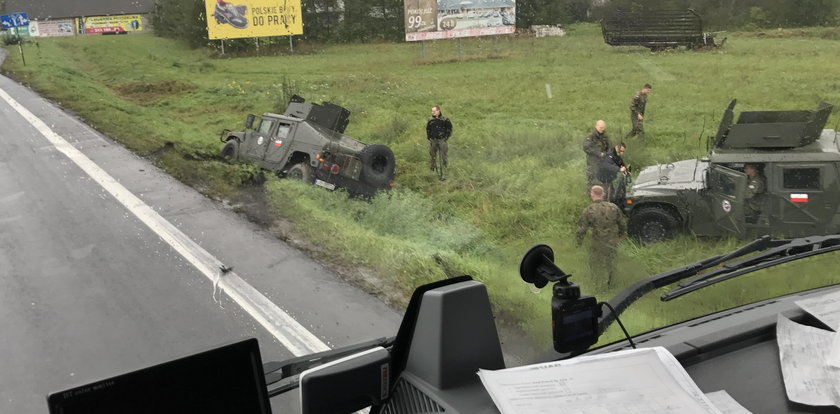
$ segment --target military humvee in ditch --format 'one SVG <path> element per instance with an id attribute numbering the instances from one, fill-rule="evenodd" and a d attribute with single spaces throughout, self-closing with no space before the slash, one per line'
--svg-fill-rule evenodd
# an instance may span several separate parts
<path id="1" fill-rule="evenodd" d="M 639 174 L 626 196 L 624 209 L 629 218 L 629 234 L 644 243 L 660 241 L 680 232 L 688 232 L 703 236 L 721 236 L 752 237 L 766 234 L 793 237 L 812 234 L 831 234 L 840 232 L 840 135 L 835 130 L 823 129 L 832 110 L 832 105 L 822 102 L 816 110 L 742 112 L 735 124 L 733 109 L 737 101 L 732 100 L 724 115 L 716 136 L 710 138 L 711 150 L 708 157 L 646 167 Z M 745 202 L 748 195 L 748 177 L 743 170 L 748 164 L 754 167 L 766 188 L 752 200 L 758 211 L 745 212 Z"/>
<path id="2" fill-rule="evenodd" d="M 291 99 L 284 114 L 265 113 L 259 117 L 248 115 L 245 131 L 223 130 L 220 140 L 225 144 L 221 151 L 221 156 L 228 159 L 253 162 L 279 176 L 302 180 L 328 189 L 345 188 L 351 195 L 372 196 L 378 191 L 391 189 L 395 174 L 395 156 L 388 146 L 380 144 L 366 144 L 344 134 L 349 121 L 350 112 L 343 107 L 327 102 L 321 104 L 305 103 L 304 99 L 296 95 Z"/>

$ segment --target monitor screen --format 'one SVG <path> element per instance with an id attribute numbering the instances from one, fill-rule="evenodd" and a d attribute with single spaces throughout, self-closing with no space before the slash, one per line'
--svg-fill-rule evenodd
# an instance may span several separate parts
<path id="1" fill-rule="evenodd" d="M 49 394 L 47 398 L 50 414 L 145 413 L 242 413 L 267 414 L 271 413 L 257 338 L 250 338 L 132 372 Z"/>

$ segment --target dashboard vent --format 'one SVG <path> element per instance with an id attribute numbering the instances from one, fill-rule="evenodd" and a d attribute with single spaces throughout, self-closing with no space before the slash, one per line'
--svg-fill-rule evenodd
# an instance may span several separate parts
<path id="1" fill-rule="evenodd" d="M 400 414 L 423 413 L 444 413 L 446 410 L 424 393 L 413 385 L 401 378 L 397 383 L 391 397 L 383 408 L 380 414 Z"/>

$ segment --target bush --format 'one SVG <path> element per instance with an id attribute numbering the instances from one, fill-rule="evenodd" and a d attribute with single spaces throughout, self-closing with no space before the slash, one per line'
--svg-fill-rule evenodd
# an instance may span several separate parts
<path id="1" fill-rule="evenodd" d="M 22 38 L 19 36 L 15 34 L 8 34 L 7 32 L 7 34 L 3 36 L 3 41 L 4 45 L 14 45 L 19 44 L 22 42 Z"/>

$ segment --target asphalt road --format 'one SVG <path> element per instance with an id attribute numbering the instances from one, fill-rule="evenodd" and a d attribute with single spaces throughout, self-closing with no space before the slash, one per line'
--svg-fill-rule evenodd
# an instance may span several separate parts
<path id="1" fill-rule="evenodd" d="M 285 359 L 325 345 L 335 347 L 395 334 L 401 317 L 384 304 L 342 281 L 339 277 L 241 217 L 172 178 L 18 84 L 0 76 L 0 88 L 9 98 L 0 99 L 0 332 L 0 413 L 47 413 L 46 394 L 140 368 L 246 337 L 258 337 L 264 361 Z M 296 412 L 294 397 L 271 401 L 275 412 Z M 213 278 L 214 267 L 221 263 L 235 271 Z M 44 123 L 25 119 L 26 112 Z M 285 315 L 294 319 L 300 326 L 279 317 Z M 257 296 L 271 302 L 260 306 Z"/>

